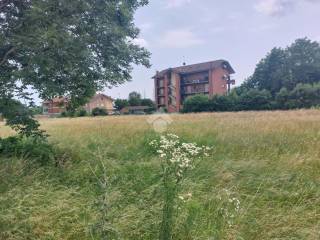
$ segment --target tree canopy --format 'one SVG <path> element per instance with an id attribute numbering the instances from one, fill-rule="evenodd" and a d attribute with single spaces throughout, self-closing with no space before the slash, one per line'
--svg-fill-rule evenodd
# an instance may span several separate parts
<path id="1" fill-rule="evenodd" d="M 242 87 L 251 88 L 255 88 L 260 90 L 264 89 L 270 91 L 273 96 L 283 88 L 290 90 L 293 90 L 297 84 L 312 84 L 320 81 L 320 46 L 318 42 L 310 40 L 306 38 L 298 39 L 292 44 L 285 49 L 277 48 L 272 49 L 270 53 L 258 63 L 252 76 L 244 83 Z"/>
<path id="2" fill-rule="evenodd" d="M 184 112 L 222 111 L 262 110 L 308 108 L 320 106 L 320 46 L 318 42 L 312 41 L 306 38 L 298 39 L 285 49 L 279 48 L 274 48 L 258 63 L 252 76 L 240 86 L 232 90 L 231 94 L 223 96 L 214 96 L 210 98 L 196 95 L 189 98 L 184 102 Z"/>
<path id="3" fill-rule="evenodd" d="M 76 107 L 85 103 L 97 90 L 121 84 L 129 80 L 132 69 L 132 64 L 141 64 L 148 67 L 150 65 L 148 59 L 150 54 L 147 50 L 133 43 L 133 39 L 137 38 L 139 31 L 133 23 L 134 12 L 140 7 L 147 4 L 147 0 L 80 0 L 76 1 L 54 0 L 2 0 L 0 6 L 0 112 L 5 112 L 9 100 L 15 97 L 29 99 L 28 89 L 38 92 L 42 99 L 47 99 L 57 96 L 68 96 L 71 101 L 71 107 Z"/>

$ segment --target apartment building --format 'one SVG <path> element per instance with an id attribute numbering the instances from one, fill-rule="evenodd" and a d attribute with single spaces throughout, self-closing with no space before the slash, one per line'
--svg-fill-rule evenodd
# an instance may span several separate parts
<path id="1" fill-rule="evenodd" d="M 159 72 L 153 77 L 155 85 L 155 98 L 158 109 L 161 108 L 166 108 L 170 113 L 174 112 L 178 112 L 182 109 L 183 103 L 187 97 L 198 94 L 204 94 L 210 96 L 227 94 L 230 89 L 231 85 L 235 84 L 235 80 L 231 80 L 231 74 L 235 73 L 229 62 L 225 60 L 217 60 L 208 62 L 190 65 L 186 65 L 179 67 L 169 68 Z"/>

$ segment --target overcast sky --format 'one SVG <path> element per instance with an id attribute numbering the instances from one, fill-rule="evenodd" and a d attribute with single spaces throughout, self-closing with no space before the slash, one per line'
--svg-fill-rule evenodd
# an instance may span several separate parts
<path id="1" fill-rule="evenodd" d="M 150 0 L 149 5 L 138 10 L 135 23 L 141 30 L 140 38 L 135 41 L 145 47 L 152 53 L 151 62 L 153 66 L 149 69 L 135 66 L 132 82 L 124 84 L 120 87 L 105 91 L 114 98 L 120 97 L 126 98 L 129 92 L 135 90 L 148 97 L 153 98 L 153 82 L 151 78 L 157 70 L 161 70 L 170 67 L 180 66 L 184 60 L 189 64 L 219 59 L 227 59 L 237 72 L 234 76 L 238 85 L 252 73 L 257 62 L 269 52 L 274 46 L 284 47 L 291 43 L 297 38 L 306 37 L 320 41 L 320 0 L 197 0 Z"/>

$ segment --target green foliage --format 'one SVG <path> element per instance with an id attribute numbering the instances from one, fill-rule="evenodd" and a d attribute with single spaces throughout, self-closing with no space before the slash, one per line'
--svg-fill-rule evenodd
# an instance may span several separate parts
<path id="1" fill-rule="evenodd" d="M 99 107 L 95 108 L 92 110 L 92 116 L 104 116 L 108 115 L 108 113 L 105 109 L 101 108 L 97 108 Z"/>
<path id="2" fill-rule="evenodd" d="M 187 174 L 190 169 L 194 169 L 198 160 L 202 159 L 203 156 L 209 156 L 208 151 L 212 149 L 204 146 L 200 147 L 193 143 L 183 143 L 177 135 L 172 134 L 160 135 L 160 139 L 152 140 L 149 144 L 158 155 L 161 163 L 162 188 L 163 192 L 163 197 L 162 218 L 159 237 L 159 240 L 164 240 L 173 239 L 173 231 L 178 215 L 177 213 L 178 199 L 184 200 L 184 196 L 178 196 L 181 191 L 181 184 L 185 179 Z M 193 196 L 190 192 L 189 197 Z"/>
<path id="3" fill-rule="evenodd" d="M 209 100 L 208 96 L 202 95 L 194 95 L 196 96 L 189 97 L 184 101 L 183 108 L 183 112 L 187 113 L 188 112 L 202 112 L 209 111 Z"/>
<path id="4" fill-rule="evenodd" d="M 238 108 L 236 101 L 238 99 L 234 98 L 238 96 L 234 95 L 228 95 L 230 96 L 225 95 L 221 95 L 221 96 L 216 95 L 209 99 L 209 105 L 208 110 L 211 111 L 230 111 L 237 110 Z"/>
<path id="5" fill-rule="evenodd" d="M 41 139 L 32 138 L 9 137 L 4 139 L 0 138 L 0 155 L 8 157 L 21 157 L 36 161 L 37 162 L 42 164 L 46 164 L 50 162 L 53 163 L 55 157 L 55 153 L 53 147 L 47 142 Z"/>
<path id="6" fill-rule="evenodd" d="M 140 94 L 137 92 L 132 92 L 129 94 L 129 98 L 128 101 L 130 106 L 141 106 L 142 99 L 141 98 L 141 94 Z"/>
<path id="7" fill-rule="evenodd" d="M 260 91 L 255 89 L 251 89 L 240 96 L 239 97 L 239 102 L 235 103 L 237 104 L 236 109 L 241 110 L 270 110 L 272 107 L 271 103 L 272 99 L 272 96 L 269 91 L 265 90 Z"/>
<path id="8" fill-rule="evenodd" d="M 146 98 L 145 98 L 141 100 L 141 106 L 146 106 L 150 108 L 147 111 L 146 109 L 146 113 L 150 113 L 149 114 L 155 111 L 156 109 L 156 105 L 153 100 Z"/>
<path id="9" fill-rule="evenodd" d="M 61 0 L 43 1 L 37 0 L 33 1 L 25 0 L 6 0 L 0 3 L 0 100 L 17 97 L 25 99 L 31 98 L 27 90 L 31 87 L 38 93 L 42 99 L 48 99 L 58 96 L 68 96 L 70 100 L 68 107 L 70 111 L 85 104 L 96 91 L 104 88 L 121 84 L 129 80 L 132 69 L 132 64 L 139 64 L 149 67 L 149 52 L 132 41 L 138 36 L 139 31 L 134 24 L 134 13 L 140 7 L 147 4 L 148 0 L 119 1 L 99 0 L 59 1 Z M 13 124 L 14 127 L 23 124 L 31 124 L 33 129 L 37 123 L 29 116 L 22 121 L 10 120 L 7 124 Z"/>
<path id="10" fill-rule="evenodd" d="M 320 47 L 319 43 L 305 39 L 298 39 L 291 45 L 285 49 L 277 48 L 272 49 L 269 54 L 257 64 L 254 74 L 245 81 L 241 86 L 236 88 L 228 95 L 218 96 L 214 96 L 209 99 L 205 96 L 193 96 L 187 99 L 184 103 L 184 112 L 228 111 L 265 110 L 282 109 L 310 108 L 319 106 L 320 96 L 319 88 L 320 80 Z"/>
<path id="11" fill-rule="evenodd" d="M 116 99 L 114 103 L 115 104 L 115 108 L 119 111 L 125 107 L 129 106 L 129 104 L 128 100 L 124 99 Z"/>
<path id="12" fill-rule="evenodd" d="M 142 99 L 140 94 L 136 92 L 131 92 L 129 95 L 129 100 L 123 99 L 116 99 L 115 104 L 115 108 L 119 111 L 125 107 L 132 106 L 146 106 L 150 108 L 145 112 L 149 113 L 153 112 L 156 110 L 156 106 L 154 102 L 150 99 L 146 98 Z"/>
<path id="13" fill-rule="evenodd" d="M 77 111 L 77 116 L 80 117 L 84 117 L 88 115 L 87 111 L 84 109 L 82 108 Z"/>
<path id="14" fill-rule="evenodd" d="M 41 115 L 43 112 L 43 110 L 41 106 L 31 106 L 29 107 L 31 112 L 32 112 L 33 115 Z"/>
<path id="15" fill-rule="evenodd" d="M 39 129 L 39 123 L 33 118 L 33 114 L 32 110 L 24 105 L 20 102 L 16 100 L 9 98 L 0 99 L 0 113 L 2 113 L 2 117 L 6 119 L 6 125 L 11 126 L 14 130 L 18 132 L 21 137 L 28 137 L 43 138 L 46 136 L 43 131 Z"/>
<path id="16" fill-rule="evenodd" d="M 286 109 L 307 108 L 316 107 L 320 105 L 320 83 L 316 83 L 318 84 L 299 84 L 291 91 L 289 91 L 285 88 L 281 89 L 279 93 L 276 96 L 276 100 L 277 106 L 281 109 Z"/>
<path id="17" fill-rule="evenodd" d="M 254 74 L 243 84 L 244 87 L 249 88 L 255 88 L 261 90 L 267 89 L 273 96 L 280 91 L 281 88 L 285 88 L 289 90 L 293 90 L 297 84 L 312 84 L 320 81 L 320 46 L 318 42 L 304 38 L 302 39 L 297 39 L 295 42 L 285 49 L 277 48 L 272 49 L 270 53 L 257 64 Z"/>

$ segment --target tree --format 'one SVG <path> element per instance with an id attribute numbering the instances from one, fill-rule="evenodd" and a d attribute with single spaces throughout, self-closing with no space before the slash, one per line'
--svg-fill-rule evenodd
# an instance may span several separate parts
<path id="1" fill-rule="evenodd" d="M 131 92 L 129 95 L 129 105 L 132 106 L 140 106 L 141 104 L 141 94 L 138 94 L 140 93 L 133 91 L 135 92 Z"/>
<path id="2" fill-rule="evenodd" d="M 288 56 L 287 59 L 287 67 L 289 70 L 289 77 L 285 80 L 284 86 L 289 90 L 293 90 L 299 83 L 306 84 L 312 84 L 320 81 L 320 46 L 318 42 L 310 40 L 306 38 L 301 39 L 297 39 L 291 46 L 289 46 L 286 50 Z"/>
<path id="3" fill-rule="evenodd" d="M 254 88 L 261 90 L 265 89 L 269 91 L 273 94 L 277 93 L 281 89 L 283 85 L 283 81 L 288 75 L 286 71 L 286 52 L 280 48 L 274 48 L 268 53 L 266 57 L 260 61 L 257 65 L 253 75 L 248 79 L 244 85 L 245 86 L 250 89 Z"/>
<path id="4" fill-rule="evenodd" d="M 146 98 L 145 98 L 141 100 L 141 106 L 146 106 L 150 108 L 144 111 L 147 113 L 150 114 L 154 112 L 155 110 L 156 112 L 156 105 L 153 100 Z"/>
<path id="5" fill-rule="evenodd" d="M 124 99 L 116 99 L 115 102 L 115 108 L 119 111 L 124 108 L 128 106 L 129 106 L 129 104 L 128 100 Z"/>
<path id="6" fill-rule="evenodd" d="M 16 118 L 14 114 L 6 114 L 8 108 L 15 97 L 22 98 L 30 100 L 30 95 L 27 90 L 31 87 L 38 92 L 41 98 L 48 99 L 57 96 L 68 96 L 70 100 L 69 108 L 74 109 L 84 104 L 96 91 L 104 88 L 121 84 L 129 80 L 132 69 L 132 63 L 150 66 L 148 59 L 150 55 L 147 50 L 134 44 L 133 40 L 138 36 L 139 31 L 134 25 L 133 20 L 134 12 L 140 7 L 147 4 L 147 0 L 133 0 L 129 1 L 113 0 L 81 0 L 77 1 L 47 0 L 2 0 L 0 6 L 0 110 L 6 118 L 11 117 Z M 22 112 L 28 120 L 32 119 L 32 115 Z"/>
<path id="7" fill-rule="evenodd" d="M 296 85 L 300 83 L 305 84 L 312 84 L 320 81 L 320 46 L 318 42 L 312 41 L 306 38 L 298 39 L 292 44 L 285 49 L 277 48 L 272 49 L 270 53 L 258 63 L 253 75 L 246 80 L 242 87 L 242 88 L 251 89 L 253 88 L 261 90 L 267 89 L 274 97 L 283 87 L 290 91 L 294 89 Z"/>

